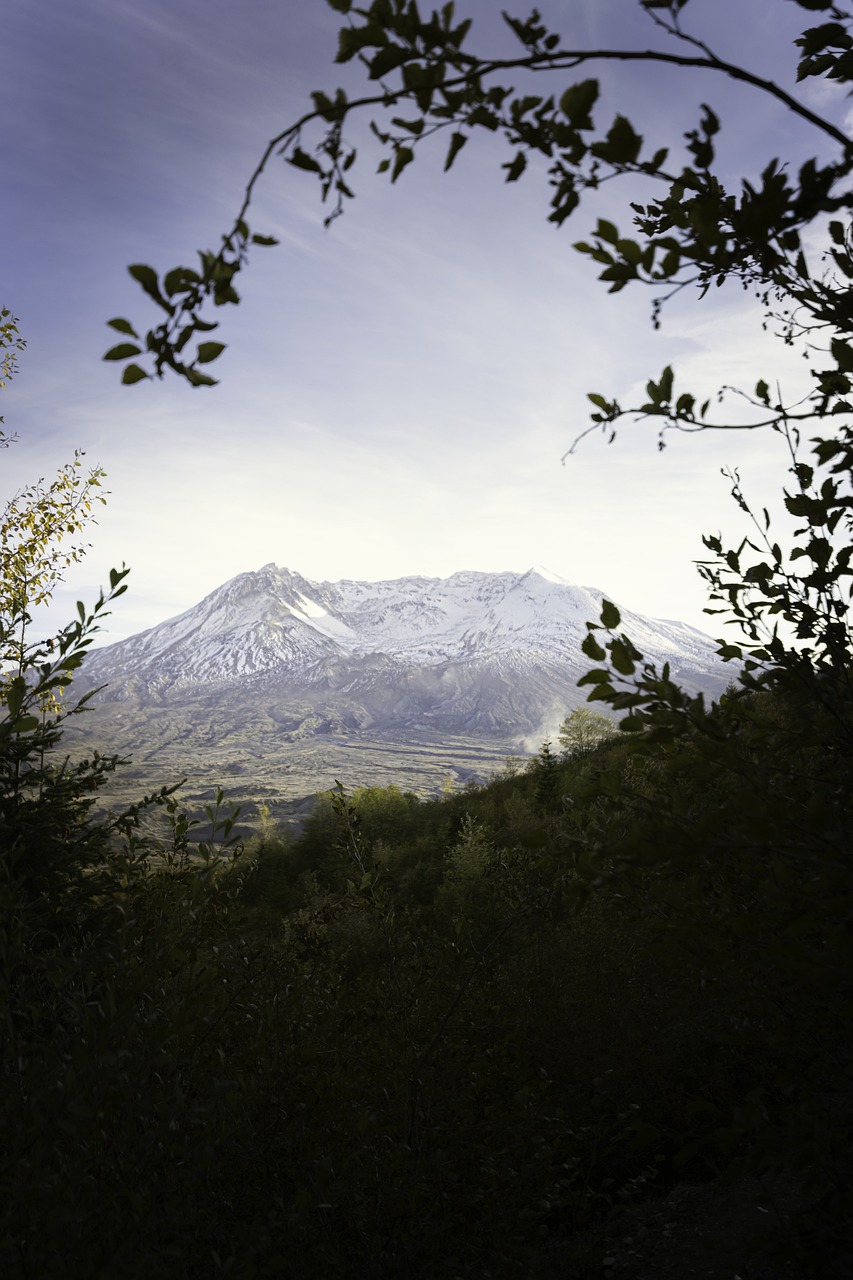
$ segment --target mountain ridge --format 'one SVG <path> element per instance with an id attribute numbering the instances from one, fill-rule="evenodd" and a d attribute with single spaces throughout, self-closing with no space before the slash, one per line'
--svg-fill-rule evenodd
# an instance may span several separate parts
<path id="1" fill-rule="evenodd" d="M 216 686 L 257 676 L 274 674 L 298 686 L 322 685 L 334 670 L 340 678 L 343 666 L 386 665 L 405 668 L 436 668 L 448 663 L 481 665 L 497 659 L 514 668 L 520 660 L 547 665 L 562 662 L 579 672 L 587 665 L 580 649 L 588 621 L 598 617 L 605 594 L 600 589 L 575 586 L 537 567 L 523 573 L 462 570 L 445 579 L 414 576 L 370 582 L 349 579 L 315 582 L 271 562 L 260 569 L 238 574 L 186 611 L 151 628 L 92 653 L 87 667 L 95 682 L 109 681 L 114 698 L 130 682 L 156 688 L 188 687 L 201 682 Z M 717 685 L 719 664 L 711 638 L 681 622 L 651 619 L 625 609 L 622 622 L 637 646 L 651 658 L 670 662 L 676 680 L 681 676 L 694 684 L 707 675 L 711 692 Z"/>
<path id="2" fill-rule="evenodd" d="M 489 573 L 464 570 L 445 579 L 414 576 L 371 583 L 352 579 L 318 583 L 271 563 L 233 577 L 189 609 L 152 628 L 90 653 L 74 685 L 75 692 L 98 689 L 85 715 L 68 724 L 66 738 L 76 753 L 95 749 L 129 758 L 114 798 L 128 803 L 140 793 L 187 775 L 197 801 L 214 782 L 224 782 L 229 798 L 252 808 L 262 800 L 282 819 L 293 804 L 344 779 L 348 785 L 399 784 L 423 794 L 436 794 L 448 780 L 459 787 L 500 770 L 508 756 L 535 752 L 547 736 L 553 738 L 567 713 L 587 700 L 576 682 L 591 664 L 581 650 L 587 622 L 599 618 L 603 591 L 574 586 L 547 571 Z M 624 609 L 624 629 L 650 660 L 670 663 L 673 678 L 689 690 L 720 696 L 730 677 L 711 638 L 686 624 L 650 619 Z"/>

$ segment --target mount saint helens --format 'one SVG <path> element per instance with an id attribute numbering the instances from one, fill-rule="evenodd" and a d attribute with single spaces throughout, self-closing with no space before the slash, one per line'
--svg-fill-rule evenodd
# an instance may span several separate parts
<path id="1" fill-rule="evenodd" d="M 211 784 L 230 776 L 268 780 L 252 793 L 311 793 L 331 785 L 336 775 L 349 782 L 380 781 L 368 771 L 390 747 L 397 761 L 418 752 L 418 763 L 397 769 L 397 779 L 421 791 L 435 789 L 447 774 L 460 780 L 494 766 L 510 751 L 534 750 L 586 696 L 576 681 L 591 664 L 581 650 L 587 621 L 599 618 L 603 592 L 570 584 L 540 568 L 521 573 L 458 572 L 446 579 L 410 577 L 378 582 L 315 582 L 270 563 L 259 570 L 238 575 L 180 616 L 91 654 L 74 689 L 104 685 L 82 727 L 82 740 L 133 757 L 132 777 L 150 779 L 152 767 L 208 778 Z M 650 619 L 626 610 L 621 612 L 625 631 L 650 660 L 669 662 L 674 679 L 687 689 L 718 696 L 730 677 L 710 638 L 682 623 Z"/>

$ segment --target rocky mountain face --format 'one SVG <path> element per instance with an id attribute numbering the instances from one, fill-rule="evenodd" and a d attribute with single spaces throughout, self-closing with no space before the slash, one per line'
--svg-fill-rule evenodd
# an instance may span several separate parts
<path id="1" fill-rule="evenodd" d="M 411 577 L 379 582 L 315 582 L 270 563 L 259 570 L 238 575 L 182 615 L 90 655 L 85 670 L 88 683 L 108 686 L 98 697 L 100 704 L 125 703 L 150 712 L 196 708 L 200 719 L 231 712 L 255 716 L 281 736 L 366 733 L 400 739 L 408 732 L 524 740 L 550 732 L 585 695 L 575 681 L 591 665 L 580 649 L 588 621 L 600 616 L 601 591 L 572 585 L 540 568 L 518 573 L 459 572 L 446 579 Z M 684 624 L 651 619 L 623 610 L 624 629 L 647 657 L 670 664 L 674 679 L 687 688 L 719 695 L 730 677 L 708 637 Z"/>

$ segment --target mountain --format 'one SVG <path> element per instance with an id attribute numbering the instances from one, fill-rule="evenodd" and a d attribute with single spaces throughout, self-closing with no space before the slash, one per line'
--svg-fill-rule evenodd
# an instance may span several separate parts
<path id="1" fill-rule="evenodd" d="M 226 701 L 241 691 L 266 691 L 272 718 L 294 698 L 313 701 L 315 714 L 353 728 L 412 727 L 524 737 L 541 726 L 553 708 L 561 716 L 584 699 L 575 682 L 590 663 L 581 651 L 587 621 L 599 617 L 603 592 L 573 585 L 538 567 L 519 573 L 458 572 L 446 579 L 411 577 L 379 582 L 315 582 L 270 563 L 259 570 L 238 575 L 183 614 L 93 654 L 86 664 L 89 682 L 107 687 L 100 699 L 162 706 L 202 695 Z M 654 620 L 623 610 L 624 629 L 650 659 L 669 662 L 675 679 L 686 687 L 719 693 L 728 679 L 710 638 L 682 623 Z"/>
<path id="2" fill-rule="evenodd" d="M 446 579 L 410 577 L 378 582 L 313 582 L 292 571 L 269 564 L 231 579 L 183 614 L 118 643 L 92 652 L 74 686 L 77 693 L 103 685 L 88 715 L 67 722 L 65 742 L 78 752 L 92 748 L 133 758 L 121 775 L 121 802 L 187 774 L 196 786 L 223 783 L 230 798 L 268 802 L 279 817 L 285 804 L 328 787 L 340 776 L 349 785 L 392 782 L 420 792 L 437 790 L 448 775 L 456 784 L 495 771 L 510 753 L 534 751 L 586 697 L 575 682 L 591 664 L 581 651 L 587 621 L 599 618 L 603 592 L 571 584 L 539 567 L 520 573 L 459 572 Z M 709 637 L 683 623 L 655 620 L 623 610 L 623 628 L 648 658 L 670 664 L 674 679 L 688 689 L 720 695 L 729 677 Z"/>

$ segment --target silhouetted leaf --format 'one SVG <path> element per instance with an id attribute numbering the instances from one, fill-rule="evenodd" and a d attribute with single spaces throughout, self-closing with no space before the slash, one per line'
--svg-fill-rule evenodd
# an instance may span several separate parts
<path id="1" fill-rule="evenodd" d="M 141 348 L 133 344 L 123 343 L 115 346 L 108 350 L 102 358 L 109 361 L 126 359 L 136 355 L 141 354 Z"/>
<path id="2" fill-rule="evenodd" d="M 170 314 L 174 314 L 174 309 L 166 300 L 160 291 L 157 274 L 150 266 L 143 264 L 132 264 L 128 269 L 129 274 L 138 282 L 146 293 Z"/>
<path id="3" fill-rule="evenodd" d="M 297 146 L 287 157 L 287 161 L 293 166 L 310 172 L 314 172 L 318 173 L 322 172 L 320 164 L 303 150 Z"/>
<path id="4" fill-rule="evenodd" d="M 593 129 L 593 123 L 590 113 L 599 95 L 599 82 L 595 79 L 590 79 L 578 83 L 566 89 L 562 95 L 559 102 L 560 109 L 574 127 L 578 129 Z"/>
<path id="5" fill-rule="evenodd" d="M 108 321 L 107 324 L 119 332 L 138 339 L 139 336 L 129 322 L 125 319 L 117 317 Z"/>
<path id="6" fill-rule="evenodd" d="M 206 342 L 199 345 L 197 359 L 199 363 L 208 363 L 214 360 L 225 350 L 226 344 L 218 342 Z"/>
<path id="7" fill-rule="evenodd" d="M 601 613 L 600 617 L 602 626 L 609 630 L 613 630 L 620 625 L 621 617 L 619 610 L 613 603 L 606 599 L 602 601 Z"/>
<path id="8" fill-rule="evenodd" d="M 445 172 L 450 169 L 457 155 L 468 140 L 468 136 L 456 130 L 451 136 L 451 140 L 444 167 Z"/>
<path id="9" fill-rule="evenodd" d="M 606 660 L 606 653 L 603 647 L 597 641 L 592 633 L 587 635 L 582 643 L 581 648 L 585 655 L 595 661 L 600 662 Z"/>

